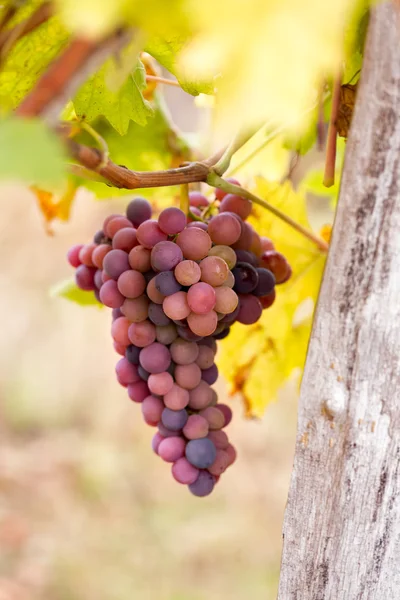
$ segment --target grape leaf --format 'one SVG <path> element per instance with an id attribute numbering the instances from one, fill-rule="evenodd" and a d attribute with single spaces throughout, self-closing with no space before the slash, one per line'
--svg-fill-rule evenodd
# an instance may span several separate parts
<path id="1" fill-rule="evenodd" d="M 24 37 L 19 40 L 6 56 L 0 72 L 0 111 L 4 114 L 14 109 L 33 86 L 39 77 L 66 43 L 68 38 L 68 33 L 56 15 Z M 28 16 L 41 2 L 35 0 L 26 7 L 21 8 L 18 12 L 18 21 Z"/>
<path id="2" fill-rule="evenodd" d="M 295 371 L 303 368 L 312 322 L 312 308 L 316 301 L 325 263 L 325 256 L 318 251 L 312 243 L 267 211 L 256 207 L 250 220 L 256 227 L 258 232 L 271 238 L 278 248 L 287 258 L 293 270 L 293 275 L 287 283 L 277 286 L 277 298 L 272 307 L 264 311 L 261 318 L 256 324 L 249 326 L 235 324 L 231 329 L 230 335 L 221 342 L 221 350 L 218 354 L 218 365 L 227 380 L 231 393 L 242 392 L 248 416 L 262 416 L 267 405 L 276 398 L 279 390 Z M 269 201 L 303 225 L 309 227 L 304 199 L 301 195 L 294 192 L 289 183 L 279 186 L 272 184 L 261 178 L 257 178 L 256 193 Z"/>
<path id="3" fill-rule="evenodd" d="M 58 137 L 42 122 L 38 120 L 32 120 L 13 118 L 8 118 L 0 122 L 0 179 L 22 180 L 32 184 L 57 185 L 61 183 L 65 175 L 65 156 L 62 144 Z"/>
<path id="4" fill-rule="evenodd" d="M 154 114 L 150 103 L 143 98 L 142 92 L 146 87 L 145 68 L 136 55 L 135 63 L 122 84 L 116 89 L 112 89 L 110 80 L 116 74 L 112 72 L 118 69 L 118 62 L 115 57 L 111 58 L 101 67 L 99 71 L 88 79 L 75 96 L 74 101 L 75 112 L 81 118 L 90 122 L 101 116 L 106 118 L 120 135 L 126 135 L 130 122 L 134 121 L 140 125 L 144 126 L 149 118 Z M 131 48 L 129 46 L 121 52 L 121 60 L 124 61 L 124 56 L 131 57 Z"/>
<path id="5" fill-rule="evenodd" d="M 196 79 L 179 61 L 179 56 L 187 44 L 189 40 L 176 37 L 171 39 L 155 38 L 148 41 L 145 49 L 150 54 L 163 66 L 177 78 L 183 90 L 190 94 L 195 96 L 201 93 L 208 94 L 213 94 L 215 91 L 215 78 L 219 73 L 215 70 L 210 72 L 207 78 L 200 78 Z"/>
<path id="6" fill-rule="evenodd" d="M 65 280 L 56 284 L 50 289 L 49 293 L 52 298 L 61 297 L 81 305 L 90 306 L 96 305 L 99 308 L 103 308 L 103 305 L 96 300 L 94 292 L 81 290 L 76 284 L 74 278 Z"/>

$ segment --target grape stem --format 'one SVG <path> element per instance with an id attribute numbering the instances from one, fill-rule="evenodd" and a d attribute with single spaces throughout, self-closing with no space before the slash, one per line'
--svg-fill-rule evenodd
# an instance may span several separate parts
<path id="1" fill-rule="evenodd" d="M 337 123 L 336 125 L 339 110 L 342 79 L 342 71 L 340 68 L 333 83 L 332 103 L 330 119 L 327 139 L 325 165 L 323 185 L 328 188 L 333 186 L 335 181 L 336 154 L 337 144 Z"/>
<path id="2" fill-rule="evenodd" d="M 212 171 L 221 176 L 226 172 L 230 165 L 231 160 L 233 155 L 254 135 L 255 131 L 247 129 L 237 133 L 223 153 L 221 157 L 215 164 L 212 168 Z"/>
<path id="3" fill-rule="evenodd" d="M 259 205 L 272 213 L 311 241 L 316 244 L 320 251 L 327 253 L 329 248 L 327 243 L 312 232 L 295 221 L 290 217 L 266 201 L 243 188 L 227 181 L 218 176 L 216 173 L 210 172 L 206 181 L 210 185 L 218 188 L 229 193 L 235 194 L 248 199 L 254 203 Z"/>
<path id="4" fill-rule="evenodd" d="M 180 87 L 180 85 L 178 81 L 174 79 L 165 78 L 160 76 L 148 75 L 146 73 L 146 81 L 149 82 L 154 82 L 158 83 L 172 86 L 176 87 Z"/>

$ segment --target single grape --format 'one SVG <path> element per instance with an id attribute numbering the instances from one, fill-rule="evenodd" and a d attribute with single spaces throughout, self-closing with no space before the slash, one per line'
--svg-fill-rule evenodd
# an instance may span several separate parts
<path id="1" fill-rule="evenodd" d="M 163 310 L 162 305 L 151 302 L 149 305 L 148 314 L 149 319 L 157 326 L 166 326 L 171 322 L 169 318 L 165 314 Z"/>
<path id="2" fill-rule="evenodd" d="M 209 432 L 207 437 L 213 442 L 217 449 L 225 449 L 229 446 L 229 441 L 227 436 L 225 432 L 221 430 L 213 430 Z"/>
<path id="3" fill-rule="evenodd" d="M 176 326 L 172 322 L 168 325 L 164 326 L 156 326 L 156 337 L 157 341 L 165 345 L 169 345 L 176 339 L 178 335 Z"/>
<path id="4" fill-rule="evenodd" d="M 190 364 L 176 366 L 174 375 L 176 383 L 184 389 L 191 390 L 198 386 L 201 380 L 202 376 L 202 371 L 195 362 Z"/>
<path id="5" fill-rule="evenodd" d="M 259 276 L 259 280 L 257 285 L 252 292 L 255 296 L 260 297 L 265 296 L 269 294 L 274 290 L 275 284 L 275 278 L 271 271 L 267 269 L 263 268 L 256 268 Z"/>
<path id="6" fill-rule="evenodd" d="M 237 242 L 236 242 L 231 246 L 236 249 L 250 250 L 253 239 L 253 230 L 250 225 L 246 222 L 242 222 L 242 228 L 241 235 Z"/>
<path id="7" fill-rule="evenodd" d="M 81 263 L 89 267 L 94 267 L 95 265 L 92 259 L 93 252 L 96 248 L 96 244 L 92 243 L 82 246 L 82 247 L 79 253 L 79 259 Z"/>
<path id="8" fill-rule="evenodd" d="M 215 354 L 212 349 L 208 347 L 203 345 L 204 346 L 198 346 L 199 350 L 197 360 L 196 358 L 196 363 L 202 370 L 206 369 L 210 367 L 214 364 L 214 360 Z"/>
<path id="9" fill-rule="evenodd" d="M 215 362 L 212 366 L 207 369 L 203 370 L 202 369 L 202 374 L 201 378 L 210 385 L 214 384 L 217 381 L 218 377 L 218 368 Z"/>
<path id="10" fill-rule="evenodd" d="M 189 397 L 189 408 L 196 410 L 200 410 L 205 408 L 210 405 L 213 397 L 213 391 L 211 387 L 205 381 L 201 380 L 200 382 L 194 389 L 190 390 Z"/>
<path id="11" fill-rule="evenodd" d="M 174 362 L 179 365 L 187 365 L 195 362 L 199 354 L 199 347 L 196 342 L 191 342 L 181 339 L 183 338 L 178 338 L 171 344 L 170 348 L 171 356 Z"/>
<path id="12" fill-rule="evenodd" d="M 165 439 L 159 444 L 158 449 L 158 454 L 164 461 L 169 462 L 175 462 L 184 456 L 185 450 L 185 441 L 182 437 L 178 436 L 173 436 Z"/>
<path id="13" fill-rule="evenodd" d="M 127 298 L 137 298 L 143 294 L 146 288 L 146 282 L 143 274 L 138 271 L 132 270 L 127 270 L 120 275 L 117 282 L 120 293 Z"/>
<path id="14" fill-rule="evenodd" d="M 142 403 L 141 407 L 143 416 L 146 423 L 151 426 L 157 426 L 158 422 L 160 421 L 162 412 L 164 408 L 164 405 L 162 401 L 152 395 L 145 397 Z"/>
<path id="15" fill-rule="evenodd" d="M 176 410 L 172 410 L 167 407 L 163 409 L 161 420 L 164 426 L 173 431 L 178 431 L 182 430 L 186 423 L 188 419 L 188 412 L 184 409 Z"/>
<path id="16" fill-rule="evenodd" d="M 167 347 L 157 342 L 155 342 L 150 345 L 142 349 L 139 359 L 142 366 L 145 369 L 151 374 L 164 372 L 168 369 L 171 359 L 170 353 Z"/>
<path id="17" fill-rule="evenodd" d="M 148 385 L 151 393 L 163 396 L 170 392 L 174 384 L 174 380 L 171 374 L 165 371 L 161 373 L 155 374 L 151 374 L 148 380 Z"/>
<path id="18" fill-rule="evenodd" d="M 146 397 L 150 395 L 149 389 L 147 383 L 144 381 L 139 381 L 139 382 L 128 385 L 128 395 L 131 400 L 138 403 L 142 403 Z"/>
<path id="19" fill-rule="evenodd" d="M 207 471 L 200 471 L 198 477 L 195 482 L 187 486 L 192 494 L 198 497 L 204 497 L 209 495 L 213 490 L 216 482 L 216 478 L 212 474 Z"/>
<path id="20" fill-rule="evenodd" d="M 105 232 L 108 238 L 113 239 L 117 232 L 125 228 L 133 228 L 132 223 L 126 218 L 122 216 L 117 216 L 119 217 L 115 217 L 108 222 L 106 227 Z"/>
<path id="21" fill-rule="evenodd" d="M 217 200 L 222 201 L 224 197 L 228 195 L 229 193 L 217 188 L 215 191 L 215 196 Z M 234 178 L 227 178 L 226 181 L 235 185 L 239 186 L 241 185 L 239 181 Z"/>
<path id="22" fill-rule="evenodd" d="M 225 315 L 221 320 L 220 323 L 224 323 L 229 325 L 235 322 L 239 313 L 240 309 L 240 305 L 238 302 L 238 304 L 233 312 Z"/>
<path id="23" fill-rule="evenodd" d="M 272 250 L 275 250 L 275 247 L 273 243 L 269 238 L 262 236 L 260 237 L 261 243 L 262 251 L 265 252 Z"/>
<path id="24" fill-rule="evenodd" d="M 124 356 L 125 356 L 126 348 L 125 346 L 114 341 L 113 344 L 113 346 L 115 350 L 119 355 Z"/>
<path id="25" fill-rule="evenodd" d="M 141 349 L 141 348 L 135 346 L 135 345 L 129 344 L 126 349 L 125 356 L 129 362 L 130 362 L 135 365 L 139 365 L 139 356 Z"/>
<path id="26" fill-rule="evenodd" d="M 133 323 L 138 323 L 147 319 L 148 315 L 148 309 L 149 301 L 147 296 L 143 295 L 133 299 L 126 299 L 121 307 L 121 312 Z"/>
<path id="27" fill-rule="evenodd" d="M 239 215 L 241 219 L 246 220 L 250 214 L 252 209 L 252 202 L 235 194 L 227 194 L 223 199 L 220 205 L 220 213 L 229 212 L 233 212 L 238 215 Z"/>
<path id="28" fill-rule="evenodd" d="M 187 293 L 187 301 L 191 310 L 197 314 L 205 314 L 209 312 L 214 308 L 216 301 L 216 293 L 213 287 L 207 283 L 203 282 L 199 282 L 190 287 Z"/>
<path id="29" fill-rule="evenodd" d="M 232 272 L 235 278 L 235 283 L 234 290 L 238 293 L 242 294 L 246 294 L 250 293 L 257 287 L 259 280 L 259 276 L 257 270 L 251 265 L 247 263 L 238 262 L 236 266 Z"/>
<path id="30" fill-rule="evenodd" d="M 217 326 L 218 320 L 216 312 L 212 309 L 210 312 L 203 315 L 200 315 L 193 312 L 190 313 L 187 318 L 189 326 L 193 333 L 199 336 L 207 336 L 213 334 Z"/>
<path id="31" fill-rule="evenodd" d="M 136 366 L 131 363 L 124 357 L 117 362 L 115 369 L 118 380 L 122 385 L 126 385 L 140 381 L 140 378 L 138 374 L 138 370 Z"/>
<path id="32" fill-rule="evenodd" d="M 148 381 L 150 374 L 150 373 L 145 370 L 140 364 L 138 367 L 138 373 L 141 379 L 146 382 Z"/>
<path id="33" fill-rule="evenodd" d="M 145 221 L 150 220 L 152 211 L 151 204 L 146 199 L 141 197 L 137 197 L 132 200 L 128 205 L 126 209 L 126 214 L 128 219 L 132 222 L 135 227 L 137 227 Z"/>
<path id="34" fill-rule="evenodd" d="M 169 235 L 175 235 L 181 232 L 185 228 L 187 221 L 186 216 L 184 212 L 178 208 L 174 207 L 170 207 L 163 210 L 159 215 L 158 222 L 160 229 Z"/>
<path id="35" fill-rule="evenodd" d="M 164 402 L 167 408 L 175 411 L 180 410 L 184 408 L 188 405 L 189 401 L 189 392 L 185 389 L 175 383 L 174 383 L 171 389 L 164 396 Z"/>
<path id="36" fill-rule="evenodd" d="M 155 275 L 154 277 L 150 279 L 147 285 L 146 291 L 147 295 L 153 303 L 160 304 L 161 306 L 165 297 L 164 295 L 160 293 L 156 286 Z"/>
<path id="37" fill-rule="evenodd" d="M 158 431 L 153 437 L 152 440 L 152 449 L 155 454 L 158 454 L 158 449 L 161 442 L 161 441 L 165 439 Z"/>
<path id="38" fill-rule="evenodd" d="M 120 310 L 120 308 L 114 308 L 112 311 L 112 319 L 113 321 L 117 319 L 118 318 L 123 316 Z"/>
<path id="39" fill-rule="evenodd" d="M 81 264 L 81 262 L 79 258 L 79 254 L 84 245 L 80 244 L 79 245 L 75 245 L 70 248 L 67 253 L 67 259 L 71 266 L 75 268 L 79 267 Z"/>
<path id="40" fill-rule="evenodd" d="M 206 419 L 209 425 L 209 430 L 218 430 L 223 428 L 225 423 L 225 418 L 223 413 L 218 408 L 209 406 L 202 410 L 201 410 L 199 414 Z"/>
<path id="41" fill-rule="evenodd" d="M 77 286 L 81 289 L 85 291 L 92 291 L 95 289 L 95 285 L 94 280 L 96 269 L 84 265 L 80 265 L 76 268 L 75 275 L 75 279 Z"/>
<path id="42" fill-rule="evenodd" d="M 206 257 L 212 245 L 212 241 L 208 233 L 199 228 L 194 227 L 192 228 L 183 230 L 177 237 L 176 242 L 181 249 L 185 259 L 193 260 L 196 261 Z"/>
<path id="43" fill-rule="evenodd" d="M 147 346 L 155 342 L 156 336 L 156 329 L 153 323 L 145 319 L 144 321 L 131 324 L 128 331 L 129 338 L 132 344 L 138 347 L 142 348 Z"/>
<path id="44" fill-rule="evenodd" d="M 97 245 L 102 244 L 108 239 L 103 230 L 100 230 L 96 232 L 93 238 L 93 242 Z"/>
<path id="45" fill-rule="evenodd" d="M 211 239 L 214 244 L 220 244 L 229 246 L 238 241 L 241 234 L 241 226 L 237 219 L 228 213 L 221 213 L 213 217 L 212 217 L 208 224 L 208 233 Z"/>
<path id="46" fill-rule="evenodd" d="M 123 215 L 119 214 L 110 214 L 112 215 L 108 215 L 104 221 L 103 224 L 102 230 L 105 232 L 107 228 L 109 222 L 115 218 L 119 217 L 123 217 Z"/>
<path id="47" fill-rule="evenodd" d="M 128 259 L 128 254 L 122 250 L 116 249 L 117 250 L 112 250 L 104 256 L 103 264 L 103 268 L 106 274 L 113 279 L 117 280 L 121 274 L 129 269 L 130 267 Z"/>
<path id="48" fill-rule="evenodd" d="M 227 405 L 222 403 L 221 404 L 217 404 L 216 407 L 217 408 L 223 413 L 225 421 L 224 426 L 224 427 L 228 425 L 231 422 L 233 415 L 231 408 Z"/>
<path id="49" fill-rule="evenodd" d="M 188 223 L 187 228 L 193 228 L 193 227 L 202 229 L 202 230 L 207 232 L 208 228 L 208 227 L 207 223 L 199 221 L 192 221 Z M 192 209 L 192 213 L 194 209 Z"/>
<path id="50" fill-rule="evenodd" d="M 218 332 L 214 333 L 214 336 L 216 340 L 221 340 L 225 338 L 229 335 L 230 329 L 229 327 L 226 328 Z"/>
<path id="51" fill-rule="evenodd" d="M 263 309 L 266 309 L 270 307 L 274 302 L 276 298 L 276 293 L 275 288 L 272 292 L 265 296 L 259 298 L 261 304 Z"/>
<path id="52" fill-rule="evenodd" d="M 236 253 L 230 246 L 226 245 L 214 245 L 210 250 L 208 256 L 217 256 L 222 259 L 227 263 L 229 269 L 232 269 L 235 265 L 237 261 Z"/>
<path id="53" fill-rule="evenodd" d="M 147 220 L 142 223 L 137 229 L 137 239 L 140 245 L 150 249 L 154 247 L 158 243 L 162 241 L 166 241 L 168 236 L 159 227 L 157 221 L 153 220 Z"/>
<path id="54" fill-rule="evenodd" d="M 276 251 L 268 251 L 263 253 L 260 259 L 260 266 L 261 266 L 269 270 L 274 274 L 277 284 L 281 284 L 286 282 L 290 277 L 292 272 L 291 268 L 286 259 L 282 254 Z"/>
<path id="55" fill-rule="evenodd" d="M 210 336 L 211 337 L 206 337 L 199 342 L 199 345 L 203 345 L 208 347 L 212 349 L 215 355 L 217 351 L 217 345 L 214 339 Z"/>
<path id="56" fill-rule="evenodd" d="M 132 269 L 144 273 L 150 270 L 151 264 L 151 250 L 148 249 L 141 245 L 136 245 L 129 253 L 129 263 Z"/>
<path id="57" fill-rule="evenodd" d="M 190 191 L 189 194 L 189 203 L 191 207 L 205 207 L 209 205 L 209 201 L 208 200 L 201 192 L 197 191 Z"/>
<path id="58" fill-rule="evenodd" d="M 166 315 L 170 318 L 174 320 L 178 320 L 185 319 L 190 313 L 190 308 L 187 301 L 187 293 L 180 291 L 166 297 L 163 302 L 163 308 Z"/>
<path id="59" fill-rule="evenodd" d="M 112 324 L 111 329 L 111 334 L 114 341 L 123 345 L 128 346 L 130 342 L 128 334 L 128 331 L 130 324 L 129 320 L 125 316 L 117 318 Z"/>
<path id="60" fill-rule="evenodd" d="M 137 244 L 136 230 L 132 227 L 127 227 L 121 229 L 117 231 L 113 238 L 112 243 L 112 247 L 115 249 L 120 249 L 125 251 L 129 253 Z"/>
<path id="61" fill-rule="evenodd" d="M 102 285 L 100 291 L 100 299 L 103 304 L 111 308 L 120 308 L 122 305 L 125 299 L 118 289 L 116 281 L 112 280 L 109 280 Z"/>
<path id="62" fill-rule="evenodd" d="M 207 283 L 212 286 L 215 287 L 222 285 L 226 280 L 230 271 L 228 266 L 226 262 L 221 258 L 217 256 L 208 256 L 200 262 L 201 276 L 201 281 Z"/>
<path id="63" fill-rule="evenodd" d="M 249 325 L 254 323 L 258 321 L 261 316 L 262 312 L 262 306 L 260 300 L 255 296 L 251 294 L 247 294 L 245 295 L 239 295 L 239 312 L 237 316 L 237 321 L 243 324 Z"/>
<path id="64" fill-rule="evenodd" d="M 163 271 L 155 276 L 155 287 L 164 297 L 169 296 L 178 292 L 182 289 L 181 284 L 177 281 L 173 272 L 168 270 L 169 271 Z"/>
<path id="65" fill-rule="evenodd" d="M 230 444 L 225 448 L 226 453 L 227 452 L 229 459 L 229 465 L 233 464 L 235 462 L 237 455 L 235 448 Z"/>
<path id="66" fill-rule="evenodd" d="M 235 283 L 235 279 L 233 274 L 232 271 L 229 271 L 227 275 L 227 278 L 223 283 L 221 287 L 227 287 L 231 289 L 233 288 Z"/>
<path id="67" fill-rule="evenodd" d="M 94 250 L 92 255 L 92 259 L 94 264 L 98 269 L 102 269 L 103 265 L 104 257 L 110 252 L 112 248 L 110 245 L 106 244 L 99 244 Z"/>
<path id="68" fill-rule="evenodd" d="M 207 436 L 209 429 L 209 425 L 207 419 L 200 415 L 194 414 L 189 416 L 187 422 L 183 428 L 183 433 L 186 438 L 190 440 L 193 439 L 199 439 L 204 438 Z"/>
<path id="69" fill-rule="evenodd" d="M 165 438 L 171 437 L 175 437 L 177 435 L 177 431 L 173 431 L 167 428 L 163 425 L 162 421 L 161 420 L 158 424 L 158 429 L 160 434 Z"/>
<path id="70" fill-rule="evenodd" d="M 211 474 L 215 476 L 221 475 L 228 468 L 230 459 L 228 453 L 221 449 L 217 449 L 217 454 L 215 459 L 212 465 L 207 469 Z"/>
<path id="71" fill-rule="evenodd" d="M 252 236 L 252 242 L 250 248 L 250 252 L 251 252 L 258 258 L 262 255 L 263 251 L 262 248 L 261 239 L 257 232 L 253 229 Z"/>
<path id="72" fill-rule="evenodd" d="M 216 448 L 212 441 L 207 438 L 202 438 L 200 439 L 190 440 L 186 446 L 185 455 L 188 461 L 194 466 L 200 469 L 205 469 L 212 465 L 216 457 Z"/>
<path id="73" fill-rule="evenodd" d="M 220 313 L 223 313 L 224 315 L 232 313 L 238 305 L 239 300 L 237 294 L 231 289 L 224 286 L 215 288 L 216 299 L 215 310 Z"/>
<path id="74" fill-rule="evenodd" d="M 179 483 L 188 485 L 195 482 L 199 475 L 199 470 L 189 463 L 185 457 L 181 457 L 172 466 L 172 474 L 175 480 Z"/>
<path id="75" fill-rule="evenodd" d="M 234 250 L 235 253 L 237 258 L 237 262 L 242 262 L 251 264 L 253 267 L 257 268 L 259 265 L 259 260 L 253 253 L 248 250 L 245 250 L 238 249 Z"/>
<path id="76" fill-rule="evenodd" d="M 196 283 L 200 280 L 201 272 L 199 265 L 195 262 L 191 260 L 184 260 L 178 264 L 175 268 L 174 272 L 176 280 L 183 286 L 188 286 L 192 285 Z"/>
<path id="77" fill-rule="evenodd" d="M 95 286 L 99 291 L 103 284 L 102 273 L 102 272 L 100 269 L 97 269 L 94 276 L 94 284 Z M 103 282 L 106 283 L 108 282 Z"/>
<path id="78" fill-rule="evenodd" d="M 157 243 L 153 248 L 151 252 L 151 266 L 156 271 L 169 271 L 174 269 L 183 259 L 182 251 L 177 244 L 169 241 L 163 241 Z"/>

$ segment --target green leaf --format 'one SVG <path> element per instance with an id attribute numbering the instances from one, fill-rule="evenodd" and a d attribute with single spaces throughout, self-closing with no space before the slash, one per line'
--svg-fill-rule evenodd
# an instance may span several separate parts
<path id="1" fill-rule="evenodd" d="M 121 85 L 115 87 L 115 81 L 118 77 L 119 62 L 124 63 L 124 57 L 131 58 L 131 46 L 122 51 L 121 59 L 110 58 L 97 73 L 88 79 L 78 92 L 74 100 L 74 106 L 77 116 L 90 122 L 99 117 L 105 117 L 120 135 L 125 135 L 132 120 L 143 127 L 149 118 L 153 116 L 153 110 L 151 106 L 142 96 L 142 91 L 146 86 L 146 82 L 144 66 L 136 55 L 133 60 L 132 65 Z"/>
<path id="2" fill-rule="evenodd" d="M 32 88 L 38 79 L 68 40 L 68 33 L 61 23 L 58 17 L 53 17 L 32 32 L 20 39 L 8 53 L 0 71 L 0 112 L 4 114 L 14 109 Z M 17 13 L 18 17 L 13 24 L 29 16 L 41 2 L 35 0 L 28 3 L 28 7 L 21 8 Z"/>
<path id="3" fill-rule="evenodd" d="M 146 45 L 145 50 L 150 54 L 163 66 L 177 78 L 183 90 L 190 94 L 195 96 L 201 93 L 208 94 L 213 94 L 215 89 L 215 80 L 217 72 L 211 73 L 208 80 L 193 79 L 179 64 L 178 59 L 181 52 L 187 43 L 187 39 L 179 37 L 172 37 L 168 39 L 164 38 L 156 37 L 150 40 Z"/>
<path id="4" fill-rule="evenodd" d="M 99 308 L 103 308 L 103 305 L 97 301 L 93 291 L 85 291 L 78 288 L 73 278 L 57 283 L 50 289 L 49 293 L 51 298 L 61 297 L 81 305 L 90 306 L 96 305 Z"/>
<path id="5" fill-rule="evenodd" d="M 62 144 L 58 137 L 42 122 L 38 120 L 32 120 L 13 118 L 9 118 L 0 122 L 0 179 L 22 180 L 31 183 L 49 185 L 56 185 L 62 182 L 65 175 L 65 157 Z"/>

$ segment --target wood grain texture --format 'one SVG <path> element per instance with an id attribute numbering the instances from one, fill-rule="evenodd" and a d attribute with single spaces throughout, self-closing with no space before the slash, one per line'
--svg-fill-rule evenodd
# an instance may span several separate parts
<path id="1" fill-rule="evenodd" d="M 318 303 L 301 390 L 295 459 L 284 525 L 284 542 L 278 600 L 400 600 L 400 188 L 400 37 L 399 14 L 392 3 L 377 5 L 371 17 L 361 82 L 349 140 L 330 252 Z"/>

